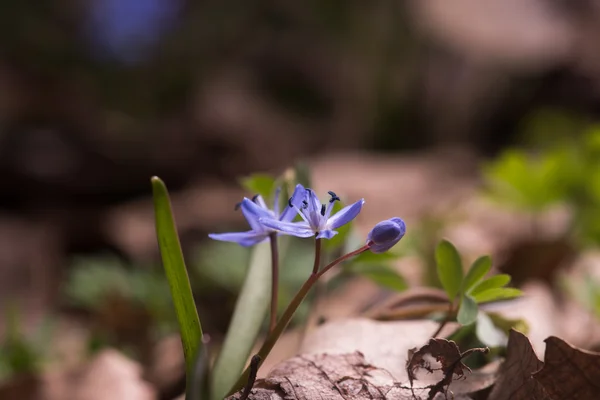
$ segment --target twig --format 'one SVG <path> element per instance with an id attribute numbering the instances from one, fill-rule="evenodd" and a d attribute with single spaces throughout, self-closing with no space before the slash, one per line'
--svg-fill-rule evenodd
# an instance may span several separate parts
<path id="1" fill-rule="evenodd" d="M 451 319 L 454 312 L 454 305 L 455 304 L 451 303 L 449 305 L 449 309 L 444 319 L 442 320 L 434 334 L 432 336 L 433 338 L 437 337 L 445 326 Z"/>
<path id="2" fill-rule="evenodd" d="M 250 364 L 250 371 L 247 383 L 241 396 L 239 400 L 246 400 L 249 396 L 251 392 L 255 382 L 258 370 L 259 365 L 262 358 L 257 354 L 252 357 Z"/>

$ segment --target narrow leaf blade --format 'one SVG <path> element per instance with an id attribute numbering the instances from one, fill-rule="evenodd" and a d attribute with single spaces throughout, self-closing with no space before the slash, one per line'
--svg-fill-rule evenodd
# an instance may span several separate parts
<path id="1" fill-rule="evenodd" d="M 472 265 L 466 275 L 463 281 L 463 287 L 462 289 L 465 294 L 467 292 L 476 284 L 488 273 L 491 268 L 492 262 L 490 256 L 482 256 L 477 259 Z"/>
<path id="2" fill-rule="evenodd" d="M 513 299 L 522 295 L 522 291 L 518 289 L 514 288 L 492 288 L 472 296 L 479 303 L 481 303 L 493 301 Z"/>
<path id="3" fill-rule="evenodd" d="M 474 286 L 468 293 L 472 296 L 476 296 L 478 294 L 482 292 L 490 289 L 499 288 L 503 287 L 509 283 L 511 279 L 510 275 L 506 274 L 498 274 L 482 281 Z"/>
<path id="4" fill-rule="evenodd" d="M 400 292 L 406 290 L 408 286 L 404 278 L 392 268 L 382 264 L 360 263 L 350 265 L 349 270 L 353 272 L 361 275 L 369 279 L 383 287 Z"/>
<path id="5" fill-rule="evenodd" d="M 187 272 L 178 236 L 167 189 L 164 183 L 157 176 L 151 179 L 153 191 L 156 231 L 159 246 L 164 268 L 170 288 L 176 314 L 179 325 L 184 354 L 188 373 L 193 371 L 196 355 L 201 344 L 202 331 Z"/>
<path id="6" fill-rule="evenodd" d="M 239 295 L 223 346 L 215 363 L 214 369 L 211 373 L 211 400 L 223 399 L 242 373 L 266 315 L 270 301 L 271 266 L 270 259 L 270 242 L 263 242 L 254 247 L 247 274 Z"/>
<path id="7" fill-rule="evenodd" d="M 450 300 L 453 301 L 460 289 L 463 275 L 462 266 L 459 254 L 453 244 L 446 240 L 442 240 L 436 249 L 435 255 L 437 267 L 437 271 L 439 279 Z"/>
<path id="8" fill-rule="evenodd" d="M 457 321 L 462 325 L 469 325 L 477 320 L 478 311 L 478 307 L 476 301 L 472 297 L 468 295 L 464 295 L 461 300 L 461 304 L 457 316 Z"/>

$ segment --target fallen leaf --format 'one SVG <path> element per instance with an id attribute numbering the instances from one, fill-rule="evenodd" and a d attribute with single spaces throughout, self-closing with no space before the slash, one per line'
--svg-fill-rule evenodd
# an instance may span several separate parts
<path id="1" fill-rule="evenodd" d="M 318 327 L 306 337 L 300 351 L 302 355 L 291 358 L 276 365 L 265 378 L 257 380 L 248 399 L 288 400 L 293 399 L 395 399 L 427 400 L 431 390 L 443 377 L 426 383 L 422 378 L 414 388 L 415 398 L 412 393 L 408 380 L 406 368 L 406 356 L 410 348 L 420 347 L 439 325 L 432 321 L 410 321 L 380 322 L 357 318 L 329 322 Z M 467 395 L 490 387 L 495 381 L 498 363 L 494 363 L 465 376 L 465 379 L 452 381 L 448 391 L 449 399 L 453 395 L 455 399 L 468 399 Z M 433 393 L 436 400 L 446 399 L 444 393 Z M 456 328 L 455 324 L 451 324 L 444 330 L 450 333 Z M 238 399 L 239 393 L 229 398 Z M 459 359 L 465 355 L 458 352 Z"/>
<path id="2" fill-rule="evenodd" d="M 414 398 L 409 387 L 396 383 L 388 371 L 376 367 L 368 363 L 360 352 L 355 352 L 350 354 L 339 354 L 335 355 L 323 354 L 319 355 L 315 354 L 298 356 L 282 363 L 272 371 L 266 379 L 257 381 L 248 399 L 253 400 L 310 400 L 314 399 L 327 400 L 365 400 L 369 399 L 424 400 L 428 398 L 427 388 L 416 389 Z M 466 396 L 454 393 L 454 400 L 469 400 Z M 435 396 L 434 400 L 444 400 L 445 396 L 441 393 Z M 227 399 L 232 400 L 239 399 L 240 392 Z"/>
<path id="3" fill-rule="evenodd" d="M 106 349 L 97 354 L 91 362 L 82 369 L 69 371 L 52 371 L 43 377 L 44 383 L 42 398 L 46 400 L 60 400 L 65 399 L 80 400 L 120 399 L 141 400 L 153 400 L 157 398 L 157 393 L 151 385 L 142 379 L 142 369 L 139 364 L 129 359 L 114 349 Z"/>
<path id="4" fill-rule="evenodd" d="M 443 377 L 434 384 L 427 386 L 430 388 L 427 399 L 434 399 L 437 394 L 447 392 L 456 375 L 456 379 L 465 377 L 465 372 L 472 372 L 461 360 L 473 352 L 485 352 L 490 351 L 486 348 L 484 349 L 474 348 L 461 353 L 456 342 L 444 339 L 432 338 L 427 344 L 419 349 L 410 349 L 408 353 L 408 359 L 406 365 L 411 391 L 414 387 L 414 381 L 418 379 L 416 375 L 417 370 L 423 369 L 432 374 L 437 370 L 441 370 Z M 431 358 L 441 365 L 440 367 L 434 366 Z M 468 390 L 471 392 L 476 390 Z"/>
<path id="5" fill-rule="evenodd" d="M 419 349 L 413 349 L 409 350 L 407 364 L 407 371 L 411 385 L 412 386 L 414 380 L 417 380 L 415 373 L 417 369 L 424 369 L 432 373 L 433 371 L 431 364 L 426 358 L 427 354 L 433 356 L 441 365 L 441 369 L 444 374 L 455 374 L 459 378 L 464 376 L 465 370 L 470 371 L 468 367 L 461 362 L 461 353 L 456 343 L 445 339 L 437 339 L 433 338 L 424 346 Z"/>
<path id="6" fill-rule="evenodd" d="M 543 364 L 537 357 L 527 337 L 518 331 L 510 330 L 507 348 L 507 355 L 506 359 L 500 368 L 499 376 L 487 400 L 538 400 L 547 399 L 548 397 L 541 384 L 532 378 L 533 373 L 539 371 Z"/>
<path id="7" fill-rule="evenodd" d="M 545 361 L 541 370 L 533 375 L 534 380 L 542 385 L 552 399 L 569 400 L 577 400 L 598 399 L 600 392 L 600 353 L 594 353 L 573 347 L 557 337 L 548 337 L 546 341 Z"/>
<path id="8" fill-rule="evenodd" d="M 439 324 L 430 320 L 381 322 L 362 318 L 353 318 L 328 322 L 318 327 L 305 338 L 299 352 L 303 354 L 345 354 L 360 351 L 369 363 L 390 372 L 396 381 L 404 382 L 408 380 L 406 373 L 406 356 L 409 349 L 416 347 L 421 347 L 437 328 Z M 448 335 L 456 330 L 458 324 L 450 323 L 444 329 L 440 335 Z"/>

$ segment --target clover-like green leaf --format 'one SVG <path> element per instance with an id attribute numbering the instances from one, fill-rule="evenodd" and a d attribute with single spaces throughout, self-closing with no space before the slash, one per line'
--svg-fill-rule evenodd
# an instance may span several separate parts
<path id="1" fill-rule="evenodd" d="M 463 295 L 461 298 L 461 302 L 457 316 L 457 321 L 462 325 L 469 325 L 477 320 L 478 311 L 478 307 L 476 302 L 471 296 L 467 295 Z"/>
<path id="2" fill-rule="evenodd" d="M 475 260 L 468 271 L 463 281 L 462 287 L 462 291 L 466 293 L 484 277 L 488 273 L 491 268 L 492 262 L 490 256 L 483 256 Z"/>
<path id="3" fill-rule="evenodd" d="M 437 267 L 437 271 L 438 277 L 443 287 L 447 294 L 450 301 L 453 301 L 459 292 L 462 283 L 463 273 L 461 259 L 456 249 L 453 244 L 446 240 L 442 240 L 437 247 L 435 252 L 435 256 Z"/>
<path id="4" fill-rule="evenodd" d="M 472 295 L 475 300 L 479 303 L 501 300 L 506 300 L 518 297 L 522 295 L 522 291 L 518 289 L 514 288 L 492 288 Z"/>
<path id="5" fill-rule="evenodd" d="M 501 288 L 508 284 L 511 279 L 510 275 L 506 274 L 499 274 L 491 277 L 482 281 L 477 284 L 470 290 L 467 293 L 474 297 L 478 294 L 487 290 L 497 288 Z"/>

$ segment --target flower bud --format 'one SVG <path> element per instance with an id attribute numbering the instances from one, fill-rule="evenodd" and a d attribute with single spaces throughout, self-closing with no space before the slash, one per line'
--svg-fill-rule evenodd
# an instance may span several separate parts
<path id="1" fill-rule="evenodd" d="M 392 247 L 405 235 L 406 229 L 405 223 L 401 218 L 396 217 L 379 222 L 368 234 L 366 243 L 373 253 L 382 253 L 388 250 Z"/>

